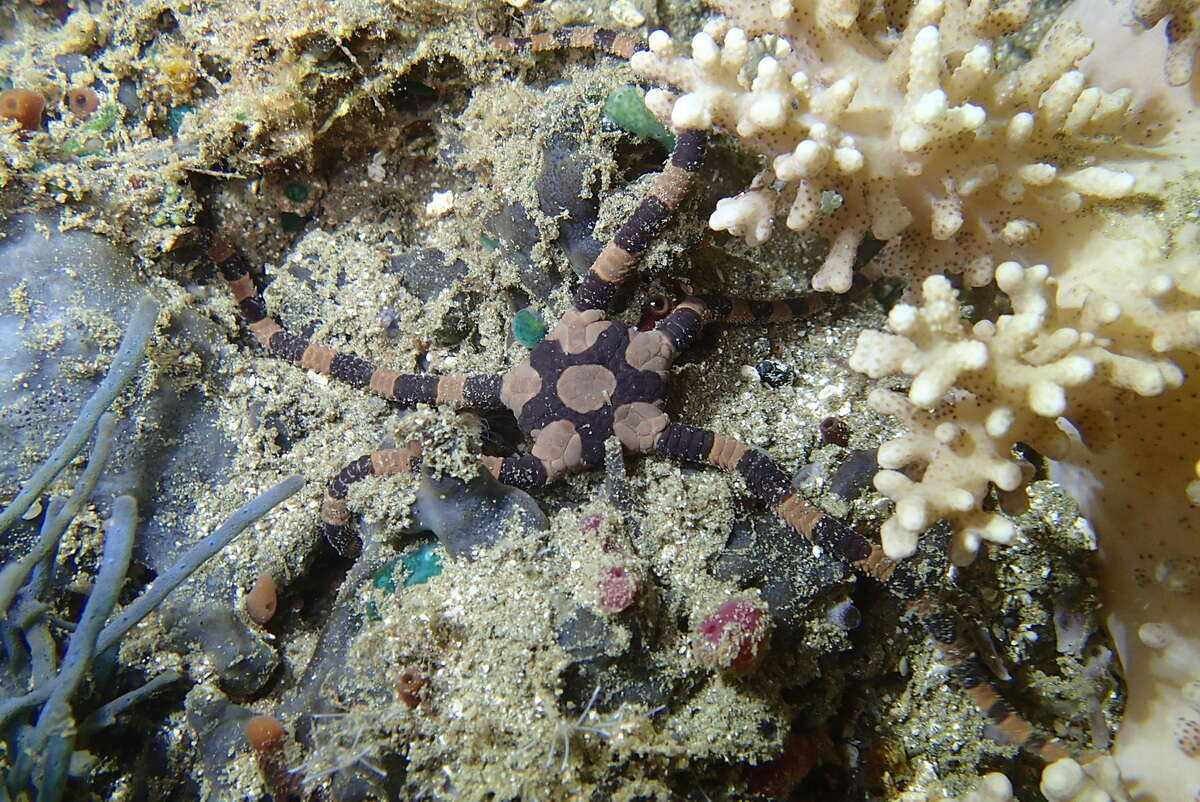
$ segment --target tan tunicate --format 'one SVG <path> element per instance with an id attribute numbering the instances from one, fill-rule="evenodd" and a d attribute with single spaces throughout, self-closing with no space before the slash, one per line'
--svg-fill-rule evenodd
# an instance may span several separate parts
<path id="1" fill-rule="evenodd" d="M 277 609 L 277 585 L 271 576 L 264 573 L 259 576 L 254 585 L 245 598 L 245 608 L 250 618 L 258 624 L 263 625 L 270 621 Z"/>

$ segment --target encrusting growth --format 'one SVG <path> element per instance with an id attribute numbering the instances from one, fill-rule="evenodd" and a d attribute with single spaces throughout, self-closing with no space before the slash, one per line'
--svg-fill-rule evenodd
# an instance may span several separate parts
<path id="1" fill-rule="evenodd" d="M 1050 761 L 1068 756 L 1061 742 L 1041 735 L 995 692 L 951 615 L 924 592 L 912 572 L 890 560 L 877 545 L 802 498 L 787 473 L 767 454 L 729 436 L 670 420 L 663 408 L 673 361 L 695 343 L 704 327 L 713 323 L 762 324 L 792 321 L 818 309 L 812 300 L 752 301 L 713 295 L 688 296 L 662 312 L 645 331 L 608 318 L 608 306 L 681 203 L 705 154 L 706 134 L 697 126 L 676 126 L 677 147 L 643 199 L 596 258 L 574 294 L 572 304 L 524 361 L 500 375 L 439 376 L 397 373 L 291 333 L 271 316 L 241 254 L 217 238 L 207 252 L 225 278 L 252 333 L 269 351 L 297 365 L 404 405 L 427 404 L 509 410 L 532 445 L 528 453 L 507 457 L 481 457 L 482 466 L 502 482 L 525 489 L 537 489 L 562 476 L 603 466 L 606 442 L 614 436 L 628 455 L 650 454 L 732 470 L 742 477 L 749 491 L 812 544 L 858 572 L 881 583 L 919 617 L 951 673 L 994 724 L 1015 742 Z M 377 451 L 352 460 L 330 483 L 321 509 L 325 536 L 343 555 L 356 556 L 361 544 L 352 532 L 346 500 L 350 486 L 369 477 L 414 472 L 421 464 L 421 444 L 415 440 L 401 447 Z M 749 670 L 762 652 L 770 625 L 766 611 L 744 600 L 725 617 L 742 622 L 736 634 L 717 618 L 696 643 L 703 661 L 734 671 Z M 495 37 L 491 41 L 504 50 L 590 46 L 625 56 L 643 51 L 628 35 L 596 30 L 568 30 L 519 40 Z"/>
<path id="2" fill-rule="evenodd" d="M 1134 21 L 1147 30 L 1154 28 L 1164 19 L 1168 20 L 1165 30 L 1167 49 L 1164 65 L 1164 75 L 1171 86 L 1185 86 L 1192 81 L 1197 53 L 1200 48 L 1200 5 L 1194 0 L 1132 0 L 1130 7 Z"/>

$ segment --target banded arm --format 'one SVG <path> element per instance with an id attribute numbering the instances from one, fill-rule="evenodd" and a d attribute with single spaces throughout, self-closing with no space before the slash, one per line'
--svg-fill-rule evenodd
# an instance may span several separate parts
<path id="1" fill-rule="evenodd" d="M 636 52 L 646 50 L 647 46 L 641 38 L 627 33 L 591 26 L 565 27 L 552 32 L 537 33 L 527 37 L 514 38 L 496 34 L 488 39 L 492 45 L 506 53 L 528 50 L 536 53 L 571 48 L 593 49 L 628 60 Z"/>
<path id="2" fill-rule="evenodd" d="M 340 352 L 287 331 L 269 312 L 260 290 L 252 278 L 246 261 L 240 252 L 215 237 L 207 254 L 226 281 L 250 330 L 257 340 L 274 354 L 300 367 L 325 375 L 359 389 L 368 390 L 405 406 L 421 403 L 446 405 L 457 408 L 501 409 L 503 405 L 500 399 L 501 376 L 497 374 L 488 374 L 436 376 L 423 374 L 404 374 L 376 366 L 360 357 Z"/>
<path id="3" fill-rule="evenodd" d="M 384 476 L 413 472 L 420 467 L 421 445 L 419 441 L 413 440 L 403 447 L 378 450 L 347 463 L 329 484 L 321 505 L 322 533 L 331 546 L 343 557 L 356 558 L 361 550 L 361 539 L 350 529 L 350 514 L 346 501 L 351 484 L 373 476 Z"/>
<path id="4" fill-rule="evenodd" d="M 616 291 L 633 271 L 644 254 L 681 202 L 704 158 L 708 135 L 704 131 L 689 129 L 677 132 L 676 145 L 663 171 L 657 177 L 647 195 L 596 258 L 575 295 L 573 305 L 579 312 L 593 309 L 606 310 Z M 524 50 L 539 52 L 569 48 L 588 48 L 628 59 L 635 53 L 647 49 L 645 43 L 633 35 L 600 28 L 581 26 L 534 34 L 528 37 L 514 38 L 499 35 L 489 38 L 492 45 L 505 52 Z"/>
<path id="5" fill-rule="evenodd" d="M 1050 737 L 1017 712 L 989 681 L 985 670 L 973 647 L 956 624 L 954 616 L 930 597 L 922 594 L 910 599 L 897 592 L 898 596 L 908 601 L 908 609 L 916 616 L 931 638 L 940 661 L 948 667 L 949 676 L 961 687 L 972 702 L 1004 736 L 1007 741 L 1049 763 L 1074 756 L 1072 752 L 1064 742 L 1055 737 Z M 894 582 L 889 584 L 889 589 L 893 589 Z"/>
<path id="6" fill-rule="evenodd" d="M 923 593 L 919 582 L 905 566 L 896 564 L 884 555 L 881 548 L 837 519 L 804 500 L 792 486 L 789 478 L 770 457 L 735 439 L 700 428 L 670 422 L 656 441 L 656 452 L 675 459 L 708 464 L 738 472 L 754 495 L 774 510 L 794 530 L 853 569 L 872 578 L 904 602 L 930 635 L 939 659 L 949 667 L 949 673 L 980 711 L 1013 743 L 1049 762 L 1072 756 L 1062 741 L 1046 736 L 1021 715 L 991 685 L 977 655 L 956 624 L 955 617 L 928 594 Z"/>
<path id="7" fill-rule="evenodd" d="M 500 482 L 526 491 L 544 487 L 561 473 L 554 473 L 544 460 L 532 454 L 504 457 L 482 456 L 481 462 L 484 469 Z"/>
<path id="8" fill-rule="evenodd" d="M 655 444 L 655 452 L 679 460 L 708 464 L 737 472 L 754 495 L 770 507 L 790 526 L 810 542 L 832 553 L 855 569 L 885 582 L 894 564 L 883 555 L 882 549 L 823 511 L 804 500 L 792 486 L 790 479 L 769 456 L 736 439 L 701 428 L 672 422 L 663 429 Z"/>
<path id="9" fill-rule="evenodd" d="M 619 287 L 627 280 L 653 241 L 682 201 L 703 161 L 708 137 L 703 130 L 686 129 L 677 132 L 676 145 L 663 171 L 655 179 L 647 195 L 597 256 L 574 296 L 573 305 L 579 311 L 594 309 L 605 311 Z"/>
<path id="10" fill-rule="evenodd" d="M 819 296 L 773 301 L 762 301 L 734 298 L 721 295 L 687 296 L 655 325 L 655 329 L 666 336 L 677 353 L 684 351 L 696 341 L 705 325 L 720 323 L 739 325 L 758 325 L 785 322 L 810 316 L 822 308 L 823 302 Z"/>

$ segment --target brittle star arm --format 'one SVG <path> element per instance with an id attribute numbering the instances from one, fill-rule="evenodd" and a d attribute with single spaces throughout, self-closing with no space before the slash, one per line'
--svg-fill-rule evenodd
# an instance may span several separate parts
<path id="1" fill-rule="evenodd" d="M 421 465 L 422 447 L 420 441 L 415 439 L 402 447 L 377 450 L 348 462 L 329 483 L 321 504 L 322 535 L 342 557 L 356 558 L 361 550 L 361 539 L 351 528 L 351 514 L 346 502 L 351 485 L 368 478 L 418 472 Z M 542 487 L 554 477 L 549 475 L 547 465 L 535 455 L 523 455 L 503 458 L 485 456 L 481 458 L 483 467 L 502 483 L 528 490 Z"/>
<path id="2" fill-rule="evenodd" d="M 492 45 L 505 52 L 510 53 L 527 49 L 535 53 L 570 48 L 580 48 L 598 50 L 628 60 L 636 52 L 646 50 L 647 46 L 640 38 L 628 33 L 590 26 L 564 27 L 555 31 L 538 33 L 531 36 L 514 38 L 496 34 L 488 39 Z"/>
<path id="3" fill-rule="evenodd" d="M 741 299 L 720 295 L 687 296 L 655 325 L 655 330 L 667 337 L 676 353 L 682 352 L 693 344 L 705 325 L 720 323 L 744 325 L 772 324 L 809 316 L 821 308 L 823 302 L 819 296 L 772 301 L 764 301 Z"/>
<path id="4" fill-rule="evenodd" d="M 544 487 L 560 475 L 562 471 L 556 471 L 546 461 L 533 454 L 504 457 L 482 456 L 481 461 L 482 467 L 501 483 L 519 488 L 526 491 Z"/>
<path id="5" fill-rule="evenodd" d="M 335 550 L 344 557 L 357 557 L 361 550 L 361 540 L 350 528 L 350 514 L 346 501 L 351 484 L 373 476 L 384 476 L 413 472 L 419 468 L 421 459 L 421 443 L 414 439 L 402 447 L 377 450 L 347 463 L 329 484 L 321 504 L 322 533 Z"/>
<path id="6" fill-rule="evenodd" d="M 940 660 L 948 666 L 950 676 L 962 687 L 970 699 L 1011 742 L 1049 762 L 1071 755 L 1062 741 L 1045 736 L 1006 702 L 989 682 L 975 652 L 956 625 L 954 616 L 921 590 L 920 582 L 906 569 L 887 558 L 880 547 L 824 511 L 806 501 L 793 487 L 789 477 L 769 456 L 735 439 L 701 428 L 669 422 L 655 441 L 655 452 L 674 459 L 708 464 L 738 472 L 754 495 L 773 509 L 793 530 L 855 570 L 874 579 L 904 602 L 930 635 Z"/>
<path id="7" fill-rule="evenodd" d="M 617 290 L 635 269 L 639 261 L 681 202 L 703 160 L 707 142 L 707 132 L 696 129 L 685 129 L 676 132 L 676 144 L 663 171 L 657 176 L 649 192 L 594 261 L 574 297 L 573 304 L 579 312 L 594 309 L 605 311 Z M 647 49 L 643 41 L 628 34 L 605 29 L 584 26 L 567 28 L 520 38 L 493 36 L 489 41 L 500 50 L 511 52 L 527 49 L 536 52 L 569 48 L 587 48 L 609 53 L 627 59 L 636 52 Z"/>
<path id="8" fill-rule="evenodd" d="M 676 145 L 664 169 L 655 179 L 648 193 L 597 256 L 576 292 L 573 301 L 574 308 L 580 311 L 593 309 L 606 310 L 616 292 L 632 273 L 656 236 L 662 231 L 666 223 L 682 201 L 703 161 L 707 140 L 706 132 L 700 130 L 687 129 L 676 132 Z"/>
<path id="9" fill-rule="evenodd" d="M 452 375 L 405 374 L 376 366 L 360 357 L 340 352 L 287 331 L 269 312 L 265 300 L 251 275 L 246 261 L 240 252 L 215 237 L 207 253 L 228 285 L 251 332 L 259 342 L 274 354 L 300 367 L 328 376 L 358 389 L 368 390 L 405 406 L 421 403 L 446 405 L 455 408 L 503 409 L 500 397 L 501 376 L 496 374 Z"/>
<path id="10" fill-rule="evenodd" d="M 770 507 L 790 526 L 811 542 L 834 554 L 857 570 L 885 581 L 888 565 L 881 549 L 808 502 L 793 488 L 790 479 L 769 456 L 734 438 L 702 428 L 671 422 L 660 433 L 654 445 L 655 453 L 678 460 L 708 464 L 737 472 L 753 494 Z"/>

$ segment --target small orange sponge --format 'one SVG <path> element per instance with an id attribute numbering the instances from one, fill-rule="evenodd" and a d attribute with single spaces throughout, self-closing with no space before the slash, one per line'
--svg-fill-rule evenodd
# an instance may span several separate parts
<path id="1" fill-rule="evenodd" d="M 44 98 L 38 93 L 25 89 L 10 89 L 0 93 L 0 117 L 17 120 L 25 130 L 35 130 L 40 126 L 42 114 L 45 104 Z"/>

